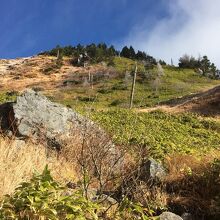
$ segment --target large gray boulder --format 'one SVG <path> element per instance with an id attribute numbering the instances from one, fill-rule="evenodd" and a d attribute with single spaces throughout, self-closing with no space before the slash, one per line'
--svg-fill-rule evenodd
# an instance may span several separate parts
<path id="1" fill-rule="evenodd" d="M 39 134 L 39 132 L 43 132 L 49 138 L 55 138 L 58 136 L 66 135 L 64 136 L 67 137 L 71 134 L 74 129 L 80 129 L 90 123 L 87 119 L 87 121 L 81 116 L 77 113 L 72 110 L 61 105 L 50 101 L 47 98 L 32 90 L 27 90 L 21 96 L 17 97 L 17 101 L 12 106 L 14 114 L 15 124 L 17 131 L 20 135 L 29 137 L 34 136 Z"/>
<path id="2" fill-rule="evenodd" d="M 166 212 L 162 213 L 159 217 L 161 217 L 158 219 L 163 220 L 183 220 L 181 217 L 171 212 Z"/>
<path id="3" fill-rule="evenodd" d="M 53 146 L 59 150 L 62 146 L 71 142 L 81 142 L 85 139 L 87 145 L 97 145 L 101 143 L 105 144 L 105 146 L 111 153 L 115 153 L 115 147 L 104 130 L 87 118 L 82 116 L 73 110 L 62 105 L 52 102 L 42 95 L 30 89 L 25 91 L 22 95 L 17 97 L 17 101 L 13 103 L 6 103 L 0 106 L 1 129 L 8 132 L 10 130 L 14 135 L 25 138 L 26 137 L 41 141 L 45 139 L 49 146 Z"/>
<path id="4" fill-rule="evenodd" d="M 120 171 L 123 167 L 123 153 L 114 145 L 106 132 L 92 121 L 69 108 L 67 108 L 62 105 L 52 102 L 42 95 L 41 94 L 29 89 L 24 92 L 21 96 L 18 96 L 16 102 L 12 103 L 5 103 L 0 106 L 0 120 L 1 130 L 10 136 L 14 135 L 18 138 L 24 140 L 28 138 L 36 142 L 39 142 L 51 148 L 55 149 L 59 152 L 62 151 L 69 161 L 77 162 L 78 161 L 81 166 L 86 166 L 94 175 L 100 177 L 100 173 L 102 174 L 102 178 L 104 179 Z"/>

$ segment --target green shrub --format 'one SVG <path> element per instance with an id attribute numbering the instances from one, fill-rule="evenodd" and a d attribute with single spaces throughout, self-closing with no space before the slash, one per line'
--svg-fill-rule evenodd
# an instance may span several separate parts
<path id="1" fill-rule="evenodd" d="M 51 73 L 54 69 L 54 67 L 50 66 L 48 67 L 44 69 L 43 68 L 43 73 L 46 75 L 50 75 Z"/>
<path id="2" fill-rule="evenodd" d="M 202 119 L 193 114 L 184 114 L 174 115 L 158 111 L 146 113 L 137 113 L 132 111 L 116 109 L 118 110 L 112 110 L 100 112 L 94 112 L 93 119 L 97 121 L 110 132 L 117 144 L 127 145 L 131 150 L 134 145 L 147 148 L 149 153 L 154 157 L 160 159 L 164 158 L 167 154 L 178 153 L 190 154 L 195 153 L 202 154 L 214 149 L 219 149 L 220 143 L 220 123 L 214 121 Z M 119 104 L 119 101 L 115 100 L 114 103 Z"/>
<path id="3" fill-rule="evenodd" d="M 8 92 L 4 93 L 6 92 L 0 93 L 0 103 L 11 102 L 15 101 L 18 94 L 18 92 L 14 91 L 10 91 Z"/>
<path id="4" fill-rule="evenodd" d="M 94 201 L 91 201 L 85 198 L 80 190 L 76 191 L 63 187 L 53 179 L 47 166 L 46 166 L 42 174 L 35 174 L 30 181 L 21 183 L 12 195 L 6 195 L 1 202 L 0 207 L 0 219 L 5 220 L 63 220 L 67 219 L 82 220 L 92 220 L 105 219 L 105 211 L 108 211 L 109 207 L 105 207 L 105 204 L 99 203 Z M 144 207 L 142 204 L 133 202 L 126 197 L 124 197 L 113 214 L 110 213 L 109 219 L 113 220 L 117 216 L 118 220 L 128 219 L 133 220 L 144 220 L 157 219 L 154 217 L 149 217 L 155 214 L 153 210 Z M 101 208 L 101 204 L 104 206 Z"/>
<path id="5" fill-rule="evenodd" d="M 122 201 L 119 208 L 119 214 L 121 219 L 136 220 L 140 219 L 141 220 L 154 220 L 152 219 L 156 220 L 160 218 L 154 217 L 148 217 L 151 216 L 154 214 L 154 211 L 150 209 L 143 207 L 143 205 L 139 203 L 137 203 L 130 201 L 126 196 Z"/>
<path id="6" fill-rule="evenodd" d="M 97 98 L 98 97 L 78 97 L 78 100 L 84 102 L 94 102 L 98 101 Z"/>
<path id="7" fill-rule="evenodd" d="M 83 197 L 81 192 L 79 191 L 68 193 L 67 188 L 63 187 L 55 181 L 53 179 L 50 174 L 50 172 L 46 166 L 42 174 L 35 174 L 32 179 L 28 182 L 23 182 L 15 191 L 13 195 L 6 195 L 1 203 L 0 214 L 0 219 L 14 219 L 18 220 L 39 219 L 57 220 L 62 219 L 66 219 L 93 220 L 98 219 L 96 212 L 99 208 L 99 207 L 95 202 L 91 202 Z"/>
<path id="8" fill-rule="evenodd" d="M 123 83 L 119 83 L 117 84 L 116 84 L 112 86 L 112 90 L 127 90 L 128 89 L 127 86 L 122 84 Z"/>
<path id="9" fill-rule="evenodd" d="M 107 94 L 112 93 L 112 90 L 108 89 L 101 88 L 103 89 L 100 89 L 96 92 L 103 94 Z"/>
<path id="10" fill-rule="evenodd" d="M 117 106 L 123 103 L 123 101 L 118 99 L 115 100 L 110 103 L 110 106 Z"/>

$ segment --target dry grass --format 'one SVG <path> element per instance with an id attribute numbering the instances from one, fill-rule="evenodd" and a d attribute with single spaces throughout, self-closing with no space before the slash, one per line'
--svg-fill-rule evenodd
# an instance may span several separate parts
<path id="1" fill-rule="evenodd" d="M 189 175 L 197 173 L 202 173 L 209 168 L 214 159 L 216 159 L 220 158 L 220 152 L 216 150 L 215 150 L 208 152 L 210 153 L 204 156 L 188 155 L 177 154 L 173 155 L 171 155 L 165 159 L 165 164 L 169 172 L 169 174 L 166 181 L 168 181 L 168 182 L 181 180 L 183 178 L 187 175 Z"/>
<path id="2" fill-rule="evenodd" d="M 85 68 L 81 67 L 76 67 L 70 64 L 70 58 L 64 57 L 61 68 L 56 67 L 56 57 L 44 56 L 37 56 L 26 59 L 25 58 L 6 60 L 4 63 L 1 59 L 0 62 L 0 79 L 0 84 L 2 87 L 0 90 L 3 91 L 12 90 L 21 91 L 29 87 L 42 87 L 48 91 L 53 90 L 57 90 L 58 86 L 62 88 L 63 81 L 70 80 L 74 77 L 75 78 L 87 76 L 89 71 L 93 74 L 97 72 L 108 71 L 112 77 L 114 72 L 112 69 L 104 67 L 101 65 L 96 65 Z M 9 64 L 10 68 L 7 68 Z M 44 72 L 49 69 L 49 71 Z"/>
<path id="3" fill-rule="evenodd" d="M 144 182 L 139 181 L 137 177 L 131 179 L 132 169 L 128 174 L 128 178 L 127 183 L 124 187 L 124 193 L 128 192 L 128 197 L 137 202 L 141 202 L 148 210 L 152 209 L 159 215 L 162 211 L 167 209 L 177 214 L 181 215 L 185 212 L 192 213 L 196 220 L 213 219 L 220 219 L 220 153 L 217 151 L 212 151 L 210 154 L 202 157 L 189 155 L 182 155 L 178 154 L 172 155 L 166 160 L 165 164 L 168 170 L 168 173 L 166 179 L 159 183 L 155 183 L 154 185 L 149 185 Z M 133 169 L 135 164 L 131 160 Z"/>
<path id="4" fill-rule="evenodd" d="M 217 216 L 220 217 L 220 209 L 219 205 L 220 191 L 220 155 L 218 151 L 214 151 L 208 155 L 201 158 L 193 156 L 185 155 L 174 155 L 167 159 L 167 165 L 169 172 L 166 181 L 166 190 L 169 195 L 168 202 L 169 207 L 177 213 L 189 212 L 197 216 L 201 219 L 220 219 L 218 218 L 213 218 Z"/>
<path id="5" fill-rule="evenodd" d="M 65 58 L 63 65 L 59 70 L 55 68 L 52 69 L 50 75 L 45 75 L 42 70 L 56 63 L 56 57 L 38 56 L 30 58 L 26 59 L 23 58 L 15 60 L 7 60 L 7 64 L 3 63 L 0 63 L 0 70 L 3 74 L 0 76 L 2 89 L 3 91 L 8 90 L 14 90 L 21 91 L 28 87 L 39 86 L 43 86 L 43 88 L 48 90 L 53 89 L 62 84 L 63 80 L 69 77 L 69 75 L 74 74 L 77 70 L 81 68 L 71 66 Z M 15 79 L 15 76 L 20 76 L 20 77 Z M 7 65 L 11 66 L 9 70 Z"/>
<path id="6" fill-rule="evenodd" d="M 19 143 L 14 140 L 11 140 L 7 138 L 0 137 L 0 191 L 0 197 L 4 196 L 3 195 L 12 193 L 17 186 L 23 181 L 27 180 L 32 176 L 33 172 L 37 171 L 41 172 L 47 163 L 50 169 L 51 169 L 52 175 L 58 181 L 67 183 L 69 181 L 74 181 L 78 179 L 76 174 L 74 171 L 75 169 L 74 164 L 71 164 L 61 157 L 58 158 L 53 152 L 51 152 L 41 144 L 35 144 L 28 142 L 23 145 L 21 144 L 19 147 Z"/>

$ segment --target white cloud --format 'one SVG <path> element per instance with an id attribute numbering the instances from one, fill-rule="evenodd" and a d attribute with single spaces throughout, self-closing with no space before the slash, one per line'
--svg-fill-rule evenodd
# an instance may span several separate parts
<path id="1" fill-rule="evenodd" d="M 199 55 L 207 55 L 212 62 L 216 63 L 220 69 L 220 0 L 167 0 L 169 16 L 163 19 L 159 20 L 151 30 L 147 30 L 147 21 L 135 26 L 124 43 L 134 45 L 138 49 L 144 50 L 157 58 L 161 58 L 169 62 L 172 57 L 176 64 L 180 56 L 186 53 L 197 57 Z"/>

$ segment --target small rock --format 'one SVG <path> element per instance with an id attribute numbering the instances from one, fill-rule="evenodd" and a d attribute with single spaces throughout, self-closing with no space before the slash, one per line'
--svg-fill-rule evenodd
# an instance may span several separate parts
<path id="1" fill-rule="evenodd" d="M 162 213 L 159 217 L 160 217 L 160 220 L 183 220 L 181 217 L 171 212 L 166 212 Z"/>
<path id="2" fill-rule="evenodd" d="M 165 178 L 166 174 L 166 172 L 164 168 L 161 164 L 157 162 L 153 159 L 149 159 L 145 162 L 142 165 L 140 169 L 140 175 L 141 179 L 146 180 L 144 181 L 153 180 L 161 180 Z"/>
<path id="3" fill-rule="evenodd" d="M 97 189 L 91 189 L 93 188 L 89 189 L 88 189 L 86 193 L 86 196 L 89 198 L 87 199 L 94 200 L 94 202 L 97 198 Z"/>
<path id="4" fill-rule="evenodd" d="M 6 136 L 7 136 L 11 138 L 13 137 L 13 132 L 10 130 L 8 130 L 5 132 Z"/>

